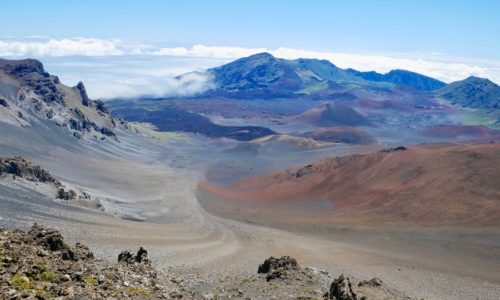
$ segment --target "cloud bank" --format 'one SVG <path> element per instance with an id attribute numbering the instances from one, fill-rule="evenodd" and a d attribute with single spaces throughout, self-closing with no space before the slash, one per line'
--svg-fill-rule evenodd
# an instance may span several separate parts
<path id="1" fill-rule="evenodd" d="M 198 72 L 198 78 L 194 78 L 188 83 L 179 82 L 174 77 L 183 73 L 219 65 L 235 59 L 261 52 L 268 52 L 277 57 L 286 59 L 307 58 L 327 59 L 341 68 L 352 68 L 364 71 L 375 71 L 384 73 L 394 69 L 404 69 L 416 72 L 449 82 L 463 79 L 471 75 L 488 78 L 496 82 L 500 82 L 500 61 L 490 61 L 478 59 L 469 59 L 449 57 L 443 54 L 413 53 L 406 54 L 352 53 L 329 51 L 315 51 L 282 47 L 274 49 L 195 45 L 191 47 L 160 47 L 148 44 L 132 42 L 114 39 L 78 38 L 52 39 L 44 37 L 31 37 L 23 39 L 5 38 L 0 38 L 0 57 L 33 57 L 41 59 L 45 62 L 50 57 L 55 63 L 58 58 L 64 61 L 63 57 L 78 56 L 88 64 L 91 58 L 114 58 L 119 57 L 128 58 L 119 61 L 121 65 L 112 65 L 116 70 L 103 69 L 102 71 L 114 76 L 108 84 L 107 92 L 94 92 L 100 97 L 115 97 L 138 96 L 143 94 L 154 95 L 184 95 L 189 92 L 193 93 L 208 87 L 207 78 L 202 76 Z M 162 65 L 164 69 L 158 70 L 155 64 L 144 70 L 143 75 L 119 77 L 131 72 L 124 69 L 128 65 L 135 68 L 142 68 L 131 61 L 144 62 L 148 60 L 157 61 L 174 61 L 176 58 L 181 59 L 185 58 L 185 66 L 177 65 L 168 72 L 163 71 L 169 69 L 169 65 Z M 195 58 L 201 64 L 197 66 L 187 62 Z M 101 65 L 106 63 L 100 60 L 92 61 Z M 174 74 L 172 69 L 176 69 L 178 73 Z M 63 79 L 65 74 L 60 74 Z"/>

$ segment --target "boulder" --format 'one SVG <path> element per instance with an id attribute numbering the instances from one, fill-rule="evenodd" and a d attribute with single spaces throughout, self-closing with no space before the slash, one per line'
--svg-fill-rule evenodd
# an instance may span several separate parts
<path id="1" fill-rule="evenodd" d="M 125 250 L 121 252 L 120 253 L 118 256 L 118 262 L 120 263 L 125 262 L 123 263 L 128 263 L 133 262 L 132 257 L 133 259 L 133 254 L 129 251 L 127 250 Z"/>
<path id="2" fill-rule="evenodd" d="M 69 249 L 69 246 L 65 244 L 62 235 L 57 230 L 53 229 L 46 228 L 42 226 L 35 223 L 32 227 L 28 234 L 33 240 L 35 244 L 44 246 L 46 248 L 51 251 L 58 251 L 65 250 Z"/>
<path id="3" fill-rule="evenodd" d="M 101 134 L 102 134 L 106 136 L 115 136 L 116 134 L 110 129 L 106 127 L 102 127 L 100 130 Z"/>
<path id="4" fill-rule="evenodd" d="M 144 261 L 144 262 L 147 261 L 147 250 L 142 247 L 141 246 L 137 253 L 135 258 L 136 262 L 140 263 Z"/>
<path id="5" fill-rule="evenodd" d="M 295 259 L 288 256 L 283 256 L 280 258 L 270 257 L 264 261 L 264 263 L 259 265 L 258 270 L 259 275 L 262 273 L 267 274 L 266 278 L 268 282 L 269 281 L 278 278 L 282 278 L 286 277 L 286 273 L 289 271 L 299 271 L 299 265 Z"/>
<path id="6" fill-rule="evenodd" d="M 327 295 L 327 299 L 344 300 L 357 300 L 358 298 L 355 292 L 353 291 L 352 286 L 350 279 L 342 274 L 336 279 L 334 279 L 330 287 L 330 289 Z"/>
<path id="7" fill-rule="evenodd" d="M 144 247 L 140 247 L 136 254 L 134 254 L 130 251 L 126 250 L 122 251 L 118 256 L 118 262 L 121 263 L 132 264 L 136 263 L 141 264 L 149 264 L 150 262 L 147 256 L 147 251 Z"/>
<path id="8" fill-rule="evenodd" d="M 58 199 L 69 200 L 71 200 L 75 198 L 76 197 L 76 193 L 72 190 L 70 189 L 69 191 L 65 191 L 64 188 L 59 188 L 57 196 Z"/>
<path id="9" fill-rule="evenodd" d="M 382 285 L 383 283 L 381 279 L 377 278 L 373 278 L 370 280 L 364 280 L 358 283 L 358 287 L 368 286 L 373 287 L 378 287 Z"/>
<path id="10" fill-rule="evenodd" d="M 9 108 L 9 104 L 8 103 L 5 99 L 1 98 L 0 99 L 0 106 L 2 106 L 8 108 Z"/>
<path id="11" fill-rule="evenodd" d="M 76 243 L 74 250 L 75 258 L 77 260 L 82 260 L 93 259 L 94 257 L 93 253 L 87 246 L 80 243 Z"/>

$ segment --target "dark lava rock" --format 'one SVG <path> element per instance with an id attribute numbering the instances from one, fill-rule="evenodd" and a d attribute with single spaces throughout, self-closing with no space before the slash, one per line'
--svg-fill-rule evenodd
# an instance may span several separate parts
<path id="1" fill-rule="evenodd" d="M 131 264 L 135 263 L 144 264 L 149 264 L 150 262 L 147 256 L 147 250 L 142 247 L 140 247 L 136 254 L 134 254 L 130 251 L 126 250 L 122 251 L 118 256 L 118 262 L 121 263 Z"/>
<path id="2" fill-rule="evenodd" d="M 166 107 L 155 111 L 151 111 L 141 108 L 121 108 L 113 110 L 114 115 L 124 118 L 128 121 L 135 122 L 144 122 L 151 123 L 157 127 L 159 131 L 177 131 L 197 133 L 203 134 L 207 136 L 216 138 L 223 137 L 242 141 L 246 141 L 277 133 L 268 128 L 257 126 L 223 126 L 213 123 L 206 117 L 196 113 L 189 112 L 184 110 L 171 107 Z M 121 125 L 125 123 L 120 120 Z"/>
<path id="3" fill-rule="evenodd" d="M 370 280 L 365 280 L 358 283 L 358 287 L 367 286 L 374 287 L 378 287 L 382 285 L 383 283 L 381 279 L 377 278 L 373 278 Z"/>
<path id="4" fill-rule="evenodd" d="M 333 281 L 330 287 L 330 290 L 327 295 L 328 299 L 345 300 L 357 300 L 358 298 L 354 291 L 353 292 L 352 285 L 350 279 L 342 274 L 338 278 Z"/>
<path id="5" fill-rule="evenodd" d="M 125 262 L 127 263 L 132 261 L 133 255 L 130 251 L 126 250 L 125 250 L 121 252 L 120 253 L 118 256 L 118 263 Z"/>
<path id="6" fill-rule="evenodd" d="M 142 247 L 140 247 L 135 258 L 136 260 L 136 262 L 140 263 L 147 260 L 147 250 Z"/>
<path id="7" fill-rule="evenodd" d="M 71 200 L 75 198 L 76 197 L 76 193 L 72 190 L 66 191 L 62 188 L 61 187 L 58 191 L 57 198 L 60 199 L 67 200 Z"/>
<path id="8" fill-rule="evenodd" d="M 44 246 L 51 251 L 57 251 L 69 249 L 69 246 L 65 244 L 62 236 L 57 230 L 53 229 L 46 228 L 35 223 L 31 229 L 28 233 L 33 240 L 35 244 Z"/>
<path id="9" fill-rule="evenodd" d="M 69 124 L 71 129 L 81 132 L 85 130 L 89 132 L 93 129 L 96 131 L 99 131 L 99 127 L 93 122 L 78 108 L 73 108 L 75 109 L 69 109 L 68 111 L 72 113 L 74 117 L 69 120 Z"/>
<path id="10" fill-rule="evenodd" d="M 9 74 L 17 76 L 23 76 L 28 75 L 34 73 L 39 75 L 43 77 L 48 77 L 49 75 L 44 69 L 43 65 L 40 61 L 33 59 L 24 59 L 26 60 L 11 61 L 3 67 Z"/>
<path id="11" fill-rule="evenodd" d="M 76 86 L 76 88 L 78 91 L 80 95 L 82 100 L 82 104 L 85 106 L 90 106 L 91 104 L 92 103 L 87 94 L 86 89 L 83 83 L 80 80 Z"/>
<path id="12" fill-rule="evenodd" d="M 57 186 L 61 186 L 60 182 L 56 179 L 46 170 L 42 168 L 38 165 L 34 163 L 28 161 L 21 157 L 15 157 L 13 158 L 0 158 L 0 176 L 4 173 L 11 174 L 15 176 L 21 177 L 31 181 L 42 182 L 47 182 L 55 184 Z"/>
<path id="13" fill-rule="evenodd" d="M 104 102 L 100 100 L 97 100 L 93 101 L 97 110 L 103 113 L 108 114 L 109 114 L 109 110 L 105 102 Z"/>
<path id="14" fill-rule="evenodd" d="M 398 146 L 398 147 L 383 149 L 378 152 L 381 153 L 389 153 L 399 151 L 403 151 L 407 150 L 407 148 L 403 146 Z"/>
<path id="15" fill-rule="evenodd" d="M 0 106 L 2 106 L 8 108 L 9 108 L 9 104 L 8 103 L 5 99 L 1 98 L 0 99 Z"/>
<path id="16" fill-rule="evenodd" d="M 262 273 L 267 274 L 266 278 L 268 282 L 269 281 L 278 278 L 282 278 L 286 277 L 286 273 L 289 271 L 299 271 L 299 265 L 295 259 L 288 256 L 284 256 L 280 258 L 271 257 L 265 260 L 264 263 L 259 265 L 258 270 L 258 274 Z"/>
<path id="17" fill-rule="evenodd" d="M 106 136 L 114 136 L 116 135 L 113 131 L 106 127 L 102 127 L 100 130 L 101 134 L 105 135 Z"/>
<path id="18" fill-rule="evenodd" d="M 298 178 L 302 177 L 306 175 L 314 173 L 314 169 L 313 165 L 308 165 L 304 167 L 297 170 L 296 174 L 295 172 L 295 177 Z"/>
<path id="19" fill-rule="evenodd" d="M 23 60 L 0 60 L 0 67 L 8 74 L 20 81 L 24 85 L 28 86 L 47 103 L 57 102 L 58 103 L 64 103 L 63 96 L 58 90 L 56 85 L 60 80 L 56 77 L 51 75 L 45 71 L 41 62 L 33 59 L 27 59 Z"/>
<path id="20" fill-rule="evenodd" d="M 52 119 L 54 116 L 54 111 L 51 109 L 49 109 L 46 114 L 46 116 L 48 119 Z"/>
<path id="21" fill-rule="evenodd" d="M 118 266 L 109 262 L 93 258 L 92 252 L 84 245 L 78 244 L 73 248 L 67 246 L 58 231 L 35 224 L 30 231 L 0 229 L 0 299 L 165 299 L 164 295 L 169 291 L 163 284 L 177 287 L 160 272 L 148 264 L 127 264 Z M 144 259 L 144 248 L 139 256 Z M 159 286 L 158 282 L 164 283 Z"/>

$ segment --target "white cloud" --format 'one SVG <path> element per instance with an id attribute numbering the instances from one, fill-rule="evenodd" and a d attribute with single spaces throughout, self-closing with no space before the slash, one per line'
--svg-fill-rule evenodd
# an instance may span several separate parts
<path id="1" fill-rule="evenodd" d="M 252 48 L 230 47 L 214 47 L 202 45 L 195 45 L 190 48 L 179 47 L 171 48 L 162 48 L 152 53 L 155 55 L 180 56 L 213 58 L 224 59 L 234 59 L 248 56 L 254 54 L 262 52 L 269 52 L 270 50 L 263 48 Z"/>
<path id="2" fill-rule="evenodd" d="M 352 68 L 364 71 L 373 70 L 384 73 L 392 69 L 405 69 L 433 77 L 448 82 L 463 79 L 471 75 L 486 77 L 496 82 L 500 82 L 500 61 L 450 57 L 440 53 L 411 53 L 405 54 L 383 53 L 350 53 L 330 51 L 316 51 L 288 48 L 278 48 L 274 49 L 197 45 L 190 47 L 161 47 L 116 39 L 78 38 L 52 39 L 41 36 L 33 36 L 20 39 L 11 37 L 0 38 L 0 57 L 22 58 L 27 57 L 39 58 L 50 67 L 48 71 L 58 75 L 63 81 L 68 78 L 70 82 L 84 80 L 91 96 L 108 98 L 117 97 L 130 97 L 146 95 L 185 95 L 198 92 L 209 87 L 209 80 L 200 73 L 195 73 L 189 82 L 179 82 L 174 76 L 193 71 L 198 71 L 223 64 L 235 59 L 261 52 L 268 52 L 277 57 L 288 59 L 305 58 L 327 59 L 341 68 Z"/>
<path id="3" fill-rule="evenodd" d="M 95 98 L 114 98 L 127 97 L 125 98 L 156 96 L 191 96 L 207 90 L 213 87 L 212 82 L 207 74 L 199 73 L 192 73 L 181 78 L 167 77 L 149 76 L 126 79 L 112 77 L 105 81 L 100 81 L 90 80 L 85 83 L 88 91 L 95 91 L 88 94 Z"/>
<path id="4" fill-rule="evenodd" d="M 49 73 L 57 74 L 62 82 L 72 87 L 79 81 L 83 81 L 90 97 L 94 99 L 103 98 L 137 97 L 142 96 L 186 96 L 196 94 L 212 87 L 211 77 L 202 70 L 221 64 L 220 60 L 212 59 L 187 58 L 168 56 L 150 56 L 128 55 L 127 56 L 91 57 L 82 56 L 74 57 L 48 57 L 43 59 L 45 68 Z M 177 80 L 176 75 L 190 73 Z M 191 72 L 196 69 L 199 72 Z"/>
<path id="5" fill-rule="evenodd" d="M 45 39 L 42 37 L 29 37 L 28 40 L 0 40 L 0 56 L 9 57 L 9 56 L 20 57 L 25 57 L 29 56 L 38 57 L 82 56 L 110 56 L 130 54 L 142 54 L 142 48 L 146 45 L 124 43 L 120 40 L 110 39 L 110 40 L 91 38 L 76 38 L 54 39 Z"/>

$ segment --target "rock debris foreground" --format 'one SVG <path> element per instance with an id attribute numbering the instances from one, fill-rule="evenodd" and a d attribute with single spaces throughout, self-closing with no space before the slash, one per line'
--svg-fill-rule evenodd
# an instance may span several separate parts
<path id="1" fill-rule="evenodd" d="M 257 273 L 213 274 L 206 278 L 186 271 L 170 268 L 163 270 L 156 269 L 148 257 L 148 251 L 141 246 L 137 252 L 126 250 L 119 253 L 117 262 L 113 262 L 97 259 L 88 247 L 80 243 L 72 247 L 65 243 L 63 236 L 57 230 L 34 224 L 30 231 L 0 229 L 0 299 L 201 299 L 325 299 L 348 300 L 375 299 L 404 299 L 393 294 L 386 293 L 381 280 L 377 278 L 359 282 L 358 289 L 364 289 L 355 292 L 350 278 L 343 275 L 332 281 L 331 276 L 328 272 L 314 268 L 302 268 L 293 257 L 285 256 L 280 258 L 270 257 L 259 266 Z M 377 289 L 376 297 L 366 297 L 372 289 Z"/>
<path id="2" fill-rule="evenodd" d="M 140 299 L 144 298 L 159 299 L 168 298 L 163 295 L 167 292 L 166 288 L 157 283 L 163 280 L 160 273 L 147 262 L 147 254 L 142 247 L 140 258 L 132 262 L 113 264 L 106 261 L 95 259 L 93 254 L 87 246 L 77 243 L 73 248 L 66 244 L 62 236 L 57 230 L 51 229 L 36 224 L 27 232 L 16 230 L 0 230 L 0 299 L 127 299 Z"/>

